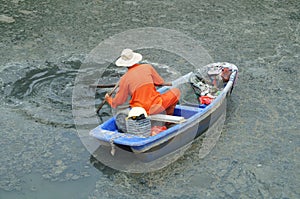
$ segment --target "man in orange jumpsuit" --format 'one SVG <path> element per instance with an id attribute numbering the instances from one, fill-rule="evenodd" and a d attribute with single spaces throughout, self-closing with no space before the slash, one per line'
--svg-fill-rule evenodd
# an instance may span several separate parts
<path id="1" fill-rule="evenodd" d="M 150 64 L 138 64 L 142 59 L 142 55 L 134 52 L 130 49 L 124 49 L 121 54 L 121 56 L 116 62 L 117 66 L 127 67 L 128 71 L 121 77 L 119 84 L 119 89 L 114 98 L 113 98 L 107 94 L 105 96 L 105 100 L 114 108 L 124 103 L 128 98 L 128 96 L 132 96 L 129 102 L 131 108 L 136 107 L 141 107 L 145 109 L 148 115 L 161 113 L 165 111 L 167 115 L 172 115 L 175 107 L 180 98 L 180 90 L 177 88 L 173 88 L 169 90 L 165 93 L 161 94 L 157 92 L 155 86 L 164 84 L 164 80 Z"/>

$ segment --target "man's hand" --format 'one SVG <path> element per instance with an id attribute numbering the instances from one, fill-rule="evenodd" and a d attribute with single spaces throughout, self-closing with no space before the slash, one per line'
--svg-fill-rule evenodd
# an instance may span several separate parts
<path id="1" fill-rule="evenodd" d="M 105 100 L 108 101 L 110 97 L 110 96 L 107 92 L 105 95 Z"/>
<path id="2" fill-rule="evenodd" d="M 108 94 L 110 93 L 106 93 L 105 96 L 105 100 L 108 104 L 112 105 L 112 97 Z"/>

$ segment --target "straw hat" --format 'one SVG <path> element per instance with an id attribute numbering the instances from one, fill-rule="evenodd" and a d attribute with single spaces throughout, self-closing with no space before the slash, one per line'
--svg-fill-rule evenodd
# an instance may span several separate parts
<path id="1" fill-rule="evenodd" d="M 129 49 L 124 49 L 121 54 L 121 57 L 116 61 L 116 65 L 118 66 L 129 67 L 141 61 L 142 59 L 142 55 L 138 53 L 133 52 L 133 50 Z"/>

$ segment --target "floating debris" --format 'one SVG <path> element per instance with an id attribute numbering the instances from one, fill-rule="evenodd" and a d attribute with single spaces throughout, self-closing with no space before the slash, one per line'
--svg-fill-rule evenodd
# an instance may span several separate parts
<path id="1" fill-rule="evenodd" d="M 24 10 L 19 10 L 19 12 L 23 14 L 28 15 L 32 14 L 34 11 Z"/>
<path id="2" fill-rule="evenodd" d="M 12 17 L 11 17 L 4 15 L 0 15 L 0 22 L 9 23 L 14 23 L 15 21 L 16 20 Z"/>

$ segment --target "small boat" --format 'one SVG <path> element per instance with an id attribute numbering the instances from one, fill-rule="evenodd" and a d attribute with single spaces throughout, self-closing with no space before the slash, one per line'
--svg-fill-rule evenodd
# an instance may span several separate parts
<path id="1" fill-rule="evenodd" d="M 151 162 L 167 156 L 191 144 L 197 138 L 207 131 L 209 127 L 213 125 L 226 110 L 226 97 L 230 95 L 237 79 L 238 69 L 235 65 L 226 62 L 210 63 L 196 72 L 191 72 L 173 81 L 172 87 L 177 87 L 184 84 L 194 88 L 190 89 L 195 93 L 190 93 L 190 98 L 196 99 L 196 103 L 194 103 L 184 101 L 176 106 L 173 116 L 164 115 L 160 114 L 156 115 L 152 115 L 148 117 L 153 129 L 153 123 L 158 121 L 171 123 L 170 127 L 162 131 L 155 135 L 151 136 L 151 128 L 146 137 L 144 133 L 139 134 L 139 129 L 136 129 L 136 132 L 122 133 L 116 124 L 116 117 L 114 116 L 90 131 L 90 135 L 98 140 L 103 148 L 107 148 L 101 152 L 109 153 L 103 156 L 113 156 L 109 161 L 113 161 L 117 158 L 125 158 L 115 155 L 121 150 L 132 155 L 136 158 L 143 162 Z M 200 97 L 209 96 L 212 100 L 204 104 L 199 102 L 201 102 Z M 214 94 L 205 91 L 205 87 L 212 88 L 217 88 Z M 169 89 L 171 86 L 164 86 L 157 90 L 162 93 Z M 228 76 L 226 81 L 221 80 L 222 75 Z M 228 74 L 223 73 L 224 71 Z"/>

